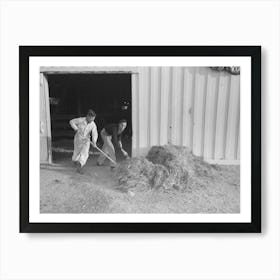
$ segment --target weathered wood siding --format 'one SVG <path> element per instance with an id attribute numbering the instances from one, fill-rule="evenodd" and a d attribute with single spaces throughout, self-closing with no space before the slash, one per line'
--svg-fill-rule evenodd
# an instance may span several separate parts
<path id="1" fill-rule="evenodd" d="M 40 130 L 40 162 L 43 163 L 49 163 L 52 161 L 51 146 L 51 137 L 50 116 L 49 95 L 49 90 L 47 80 L 45 75 L 41 73 L 40 76 Z"/>

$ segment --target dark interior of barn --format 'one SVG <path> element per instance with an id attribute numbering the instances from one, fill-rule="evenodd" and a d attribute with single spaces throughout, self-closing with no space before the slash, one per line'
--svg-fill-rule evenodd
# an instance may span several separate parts
<path id="1" fill-rule="evenodd" d="M 98 74 L 49 74 L 48 78 L 50 102 L 51 126 L 53 153 L 53 160 L 57 161 L 63 152 L 70 152 L 73 147 L 73 142 L 74 132 L 69 123 L 70 119 L 86 116 L 88 110 L 93 109 L 97 115 L 95 121 L 99 133 L 107 123 L 116 123 L 121 119 L 127 119 L 127 127 L 123 134 L 122 141 L 125 150 L 131 155 L 132 130 L 131 115 L 131 75 L 120 73 L 102 73 Z M 102 148 L 102 140 L 99 136 L 97 145 Z"/>

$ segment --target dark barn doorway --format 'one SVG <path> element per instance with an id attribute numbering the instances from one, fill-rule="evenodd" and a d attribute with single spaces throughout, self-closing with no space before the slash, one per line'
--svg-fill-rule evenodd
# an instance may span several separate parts
<path id="1" fill-rule="evenodd" d="M 74 132 L 70 126 L 69 121 L 74 118 L 80 117 L 84 117 L 89 109 L 93 109 L 97 115 L 95 121 L 99 133 L 105 125 L 112 122 L 114 123 L 123 118 L 127 120 L 127 127 L 123 134 L 122 140 L 124 149 L 131 155 L 132 139 L 131 102 L 131 74 L 123 73 L 106 73 L 74 74 L 48 74 L 49 93 L 50 101 L 51 126 L 52 142 L 52 153 L 54 162 L 71 158 L 73 149 L 73 142 Z M 102 140 L 99 136 L 97 145 L 102 148 Z M 93 147 L 90 151 L 93 152 Z"/>

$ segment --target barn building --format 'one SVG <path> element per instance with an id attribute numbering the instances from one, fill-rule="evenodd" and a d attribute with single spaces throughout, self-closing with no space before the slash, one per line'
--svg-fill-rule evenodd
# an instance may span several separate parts
<path id="1" fill-rule="evenodd" d="M 170 144 L 188 146 L 196 156 L 197 155 L 212 163 L 223 164 L 239 164 L 240 154 L 240 76 L 224 71 L 215 71 L 208 67 L 40 67 L 40 163 L 53 163 L 52 147 L 58 139 L 73 139 L 74 133 L 69 126 L 69 120 L 75 117 L 84 116 L 90 107 L 98 113 L 96 121 L 99 131 L 108 122 L 123 118 L 128 119 L 128 128 L 126 132 L 126 140 L 128 149 L 132 156 L 145 155 L 151 146 Z"/>

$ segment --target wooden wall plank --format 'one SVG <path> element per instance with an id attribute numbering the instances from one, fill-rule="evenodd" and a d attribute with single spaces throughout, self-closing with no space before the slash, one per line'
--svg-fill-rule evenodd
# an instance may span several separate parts
<path id="1" fill-rule="evenodd" d="M 225 138 L 226 134 L 225 133 L 227 125 L 228 102 L 229 91 L 230 79 L 230 74 L 225 73 L 221 72 L 220 74 L 219 83 L 218 95 L 217 108 L 216 124 L 215 139 L 215 152 L 214 156 L 215 160 L 223 160 L 225 157 Z"/>
<path id="2" fill-rule="evenodd" d="M 131 78 L 132 98 L 132 147 L 132 156 L 138 156 L 139 154 L 139 75 L 137 74 L 132 74 Z"/>
<path id="3" fill-rule="evenodd" d="M 238 120 L 237 119 L 236 126 L 236 142 L 235 151 L 235 155 L 234 159 L 236 160 L 240 160 L 240 146 L 239 148 L 240 142 L 239 144 L 240 138 L 240 87 L 239 89 L 239 103 L 237 112 L 237 116 L 236 116 Z M 240 81 L 239 82 L 240 84 Z"/>
<path id="4" fill-rule="evenodd" d="M 161 125 L 161 97 L 162 99 L 161 92 L 161 84 L 162 76 L 161 78 L 162 71 L 162 67 L 157 67 L 158 71 L 158 78 L 157 83 L 158 81 L 158 92 L 157 109 L 157 141 L 157 145 L 160 145 L 160 141 Z"/>
<path id="5" fill-rule="evenodd" d="M 214 155 L 215 139 L 216 122 L 217 104 L 217 96 L 219 76 L 219 73 L 209 70 L 208 72 L 209 72 L 207 81 L 206 98 L 205 115 L 205 119 L 204 142 L 204 158 L 207 159 L 212 159 Z"/>
<path id="6" fill-rule="evenodd" d="M 161 70 L 161 90 L 160 95 L 161 93 L 160 104 L 160 125 L 159 123 L 160 129 L 160 134 L 159 145 L 163 145 L 168 143 L 169 121 L 168 114 L 170 103 L 169 105 L 170 74 L 170 68 L 168 67 L 162 67 Z"/>
<path id="7" fill-rule="evenodd" d="M 43 75 L 43 85 L 44 89 L 45 107 L 46 120 L 47 134 L 47 139 L 48 157 L 48 162 L 51 163 L 52 163 L 52 143 L 51 138 L 52 140 L 51 133 L 51 121 L 50 112 L 49 93 L 49 88 L 48 81 L 46 75 Z"/>
<path id="8" fill-rule="evenodd" d="M 48 161 L 48 152 L 47 133 L 47 128 L 46 109 L 46 102 L 45 98 L 44 87 L 43 75 L 41 72 L 40 77 L 40 162 L 43 163 L 47 163 Z"/>
<path id="9" fill-rule="evenodd" d="M 182 118 L 182 100 L 181 100 L 183 88 L 182 90 L 182 67 L 174 67 L 173 69 L 172 84 L 172 95 L 171 116 L 171 144 L 178 145 L 180 146 L 182 137 L 181 138 L 182 133 L 181 129 L 182 125 L 180 125 Z"/>
<path id="10" fill-rule="evenodd" d="M 240 132 L 238 135 L 237 150 L 236 159 L 239 160 L 240 160 Z"/>
<path id="11" fill-rule="evenodd" d="M 178 80 L 179 86 L 178 84 L 179 91 L 178 96 L 179 94 L 178 103 L 178 110 L 176 110 L 177 116 L 176 115 L 177 121 L 177 145 L 183 145 L 183 127 L 184 109 L 184 69 L 185 68 L 181 67 L 179 69 L 179 75 Z"/>
<path id="12" fill-rule="evenodd" d="M 182 145 L 192 148 L 193 130 L 193 112 L 194 92 L 194 88 L 195 74 L 196 68 L 194 67 L 185 67 L 184 69 L 183 100 L 183 110 L 182 131 Z"/>
<path id="13" fill-rule="evenodd" d="M 150 101 L 150 137 L 149 142 L 150 140 L 150 146 L 157 145 L 159 144 L 158 140 L 158 136 L 159 128 L 158 130 L 159 124 L 159 116 L 160 102 L 159 104 L 160 96 L 159 89 L 160 68 L 158 67 L 151 67 L 151 80 Z"/>
<path id="14" fill-rule="evenodd" d="M 139 154 L 143 155 L 148 151 L 149 147 L 148 135 L 149 127 L 149 113 L 150 109 L 149 104 L 149 90 L 148 86 L 149 78 L 149 68 L 145 67 L 141 67 L 140 69 L 139 78 Z"/>
<path id="15" fill-rule="evenodd" d="M 238 75 L 231 75 L 230 91 L 229 102 L 228 117 L 227 124 L 226 141 L 225 158 L 233 160 L 236 159 L 237 138 L 239 126 L 239 112 L 240 114 L 239 108 L 240 84 L 239 86 L 240 76 Z"/>
<path id="16" fill-rule="evenodd" d="M 194 109 L 194 115 L 193 138 L 193 152 L 195 155 L 202 156 L 203 154 L 203 148 L 204 140 L 203 142 L 204 134 L 204 130 L 205 100 L 205 95 L 207 79 L 206 69 L 204 68 L 199 67 L 195 77 L 195 86 Z"/>
<path id="17" fill-rule="evenodd" d="M 134 67 L 110 66 L 42 66 L 40 67 L 40 71 L 41 73 L 52 74 L 64 74 L 75 73 L 86 74 L 93 73 L 91 74 L 106 73 L 138 73 L 139 71 L 138 67 Z"/>
<path id="18" fill-rule="evenodd" d="M 168 98 L 168 144 L 170 144 L 173 142 L 172 139 L 172 118 L 173 118 L 172 114 L 173 99 L 173 74 L 174 68 L 172 67 L 170 67 L 169 76 L 169 81 Z"/>

